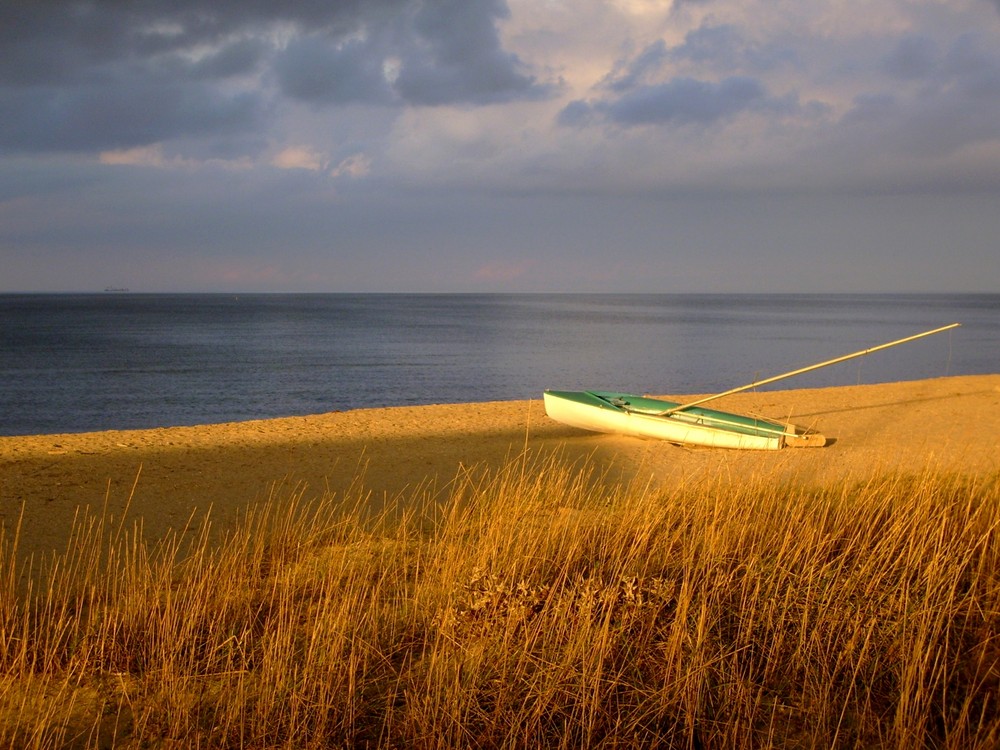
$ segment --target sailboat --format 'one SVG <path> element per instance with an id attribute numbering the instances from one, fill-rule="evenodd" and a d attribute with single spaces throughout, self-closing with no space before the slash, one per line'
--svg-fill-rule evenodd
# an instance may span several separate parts
<path id="1" fill-rule="evenodd" d="M 852 359 L 958 327 L 959 322 L 784 373 L 686 403 L 674 402 L 651 397 L 597 390 L 579 391 L 547 390 L 542 394 L 547 415 L 555 421 L 584 430 L 663 440 L 678 444 L 737 449 L 775 450 L 785 447 L 823 447 L 828 440 L 820 433 L 775 420 L 747 416 L 701 407 L 707 402 Z"/>

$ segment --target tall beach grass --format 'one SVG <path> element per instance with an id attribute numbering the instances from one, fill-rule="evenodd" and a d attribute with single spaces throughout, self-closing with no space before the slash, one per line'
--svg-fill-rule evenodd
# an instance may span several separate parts
<path id="1" fill-rule="evenodd" d="M 771 485 L 755 477 L 670 488 L 609 484 L 556 460 L 522 457 L 497 470 L 470 470 L 457 478 L 445 503 L 418 489 L 394 512 L 371 515 L 361 480 L 348 494 L 307 501 L 302 490 L 280 488 L 219 539 L 209 525 L 154 543 L 103 514 L 81 515 L 67 551 L 27 564 L 17 556 L 15 529 L 3 538 L 0 577 L 0 746 L 24 748 L 155 747 L 619 747 L 740 748 L 776 747 L 993 748 L 1000 744 L 1000 480 L 925 473 L 815 489 Z"/>

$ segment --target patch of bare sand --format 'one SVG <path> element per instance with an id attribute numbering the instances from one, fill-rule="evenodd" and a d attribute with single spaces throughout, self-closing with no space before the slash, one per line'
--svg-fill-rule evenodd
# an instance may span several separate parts
<path id="1" fill-rule="evenodd" d="M 442 492 L 463 467 L 496 466 L 526 451 L 535 454 L 555 453 L 568 463 L 592 465 L 606 482 L 634 479 L 689 484 L 750 476 L 810 484 L 864 478 L 880 472 L 938 470 L 974 475 L 994 474 L 1000 465 L 1000 374 L 837 388 L 735 394 L 717 402 L 718 408 L 776 418 L 815 428 L 832 440 L 828 447 L 761 452 L 687 448 L 655 441 L 587 433 L 555 423 L 544 415 L 542 400 L 364 410 L 241 423 L 131 431 L 0 438 L 0 523 L 9 530 L 21 525 L 20 551 L 26 553 L 65 549 L 77 510 L 84 505 L 115 518 L 139 519 L 152 538 L 181 527 L 209 507 L 216 524 L 223 526 L 243 509 L 273 492 L 299 488 L 307 499 L 328 491 L 343 494 L 359 478 L 374 502 L 404 502 L 417 489 Z"/>

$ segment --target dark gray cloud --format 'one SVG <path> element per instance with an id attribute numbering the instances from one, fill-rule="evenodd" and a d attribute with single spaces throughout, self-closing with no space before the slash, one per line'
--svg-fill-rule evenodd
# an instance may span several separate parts
<path id="1" fill-rule="evenodd" d="M 640 86 L 619 97 L 595 102 L 573 101 L 559 113 L 559 124 L 572 126 L 585 124 L 598 116 L 624 126 L 651 125 L 709 125 L 747 111 L 793 112 L 799 107 L 795 97 L 776 98 L 769 96 L 765 88 L 756 79 L 735 75 L 715 83 L 682 76 L 660 84 Z"/>
<path id="2" fill-rule="evenodd" d="M 211 87 L 195 83 L 150 82 L 133 80 L 109 85 L 79 85 L 71 88 L 39 87 L 5 93 L 0 99 L 0 143 L 8 151 L 91 151 L 133 147 L 150 144 L 171 137 L 248 133 L 261 119 L 261 106 L 256 97 L 246 94 L 224 96 Z"/>
<path id="3" fill-rule="evenodd" d="M 910 36 L 900 40 L 883 61 L 885 71 L 900 85 L 899 89 L 868 91 L 855 97 L 854 105 L 841 121 L 843 125 L 866 132 L 870 140 L 877 140 L 881 148 L 915 156 L 944 156 L 971 144 L 1000 138 L 1000 57 L 973 33 L 960 36 L 942 55 L 935 43 L 926 36 Z M 915 87 L 912 93 L 901 87 L 904 83 Z"/>
<path id="4" fill-rule="evenodd" d="M 676 61 L 686 61 L 716 70 L 761 73 L 782 65 L 793 65 L 799 62 L 797 53 L 780 40 L 774 40 L 766 46 L 749 42 L 740 28 L 729 24 L 704 24 L 686 34 L 684 42 L 670 50 L 670 58 Z"/>
<path id="5" fill-rule="evenodd" d="M 189 1 L 104 2 L 44 2 L 7 4 L 0 12 L 0 152 L 77 151 L 132 148 L 174 138 L 205 138 L 229 141 L 261 126 L 269 105 L 266 94 L 244 86 L 240 90 L 231 85 L 234 79 L 256 75 L 273 48 L 262 33 L 265 23 L 318 17 L 307 2 L 292 7 L 278 3 L 273 10 L 254 3 L 240 4 L 221 2 L 203 6 Z"/>
<path id="6" fill-rule="evenodd" d="M 502 49 L 495 22 L 509 14 L 504 0 L 440 0 L 434 3 L 425 3 L 416 14 L 414 28 L 419 36 L 415 45 L 402 56 L 402 65 L 396 87 L 401 96 L 410 103 L 433 105 L 458 102 L 487 103 L 544 95 L 545 89 L 537 85 L 518 58 Z"/>
<path id="7" fill-rule="evenodd" d="M 725 25 L 703 25 L 687 33 L 684 42 L 672 50 L 672 56 L 676 59 L 684 59 L 699 63 L 716 63 L 721 60 L 732 67 L 743 52 L 746 45 L 741 33 L 734 25 Z"/>
<path id="8" fill-rule="evenodd" d="M 0 5 L 0 81 L 26 76 L 51 82 L 60 76 L 70 78 L 78 71 L 94 65 L 127 59 L 146 59 L 157 55 L 190 50 L 198 45 L 214 44 L 240 34 L 253 34 L 277 24 L 284 24 L 310 30 L 322 29 L 332 34 L 347 34 L 363 23 L 365 18 L 406 6 L 408 0 L 292 0 L 278 3 L 267 0 L 218 0 L 208 3 L 198 0 L 37 0 Z M 27 58 L 42 64 L 40 69 L 30 70 L 14 64 Z"/>
<path id="9" fill-rule="evenodd" d="M 968 33 L 958 38 L 945 55 L 942 64 L 942 71 L 945 76 L 973 95 L 995 95 L 997 81 L 1000 76 L 1000 56 L 996 47 L 974 34 Z"/>
<path id="10" fill-rule="evenodd" d="M 191 78 L 204 80 L 223 79 L 248 75 L 257 70 L 268 50 L 268 45 L 259 39 L 243 38 L 224 45 L 203 58 L 189 63 L 185 61 L 181 61 L 181 69 L 186 71 Z"/>
<path id="11" fill-rule="evenodd" d="M 755 80 L 744 77 L 732 77 L 716 83 L 687 78 L 678 78 L 662 84 L 640 87 L 614 101 L 600 106 L 614 122 L 627 125 L 666 123 L 697 123 L 706 124 L 728 117 L 765 102 L 767 98 L 764 88 Z"/>
<path id="12" fill-rule="evenodd" d="M 283 97 L 320 106 L 365 103 L 405 105 L 480 104 L 544 95 L 544 91 L 517 57 L 503 50 L 496 25 L 508 12 L 505 0 L 292 0 L 288 2 L 221 0 L 207 4 L 199 0 L 95 0 L 82 2 L 34 1 L 0 6 L 0 152 L 131 148 L 169 139 L 212 138 L 224 140 L 265 125 L 265 117 L 278 111 Z"/>
<path id="13" fill-rule="evenodd" d="M 567 126 L 582 126 L 601 118 L 625 126 L 655 124 L 710 124 L 749 110 L 789 113 L 798 110 L 798 101 L 794 94 L 778 98 L 771 96 L 756 75 L 779 64 L 793 62 L 795 57 L 786 47 L 759 48 L 747 43 L 736 26 L 707 24 L 689 32 L 681 44 L 670 47 L 662 40 L 656 40 L 633 57 L 619 60 L 596 88 L 601 96 L 589 101 L 579 100 L 573 101 L 558 114 L 558 123 Z M 702 73 L 699 77 L 675 75 L 664 80 L 665 73 L 679 64 L 692 64 Z M 718 79 L 709 76 L 712 72 L 718 72 Z"/>
<path id="14" fill-rule="evenodd" d="M 382 57 L 372 50 L 369 43 L 359 40 L 350 40 L 337 44 L 324 37 L 308 36 L 293 41 L 277 59 L 274 68 L 282 92 L 291 98 L 316 104 L 387 103 L 393 99 L 393 93 L 384 74 Z"/>
<path id="15" fill-rule="evenodd" d="M 586 125 L 594 119 L 594 110 L 592 105 L 586 101 L 582 100 L 574 100 L 565 106 L 559 113 L 557 117 L 557 121 L 559 125 L 571 127 L 577 127 Z"/>
<path id="16" fill-rule="evenodd" d="M 335 35 L 317 34 L 295 40 L 280 55 L 275 67 L 283 93 L 294 98 L 313 103 L 399 103 L 430 106 L 452 104 L 483 104 L 544 96 L 548 89 L 537 83 L 517 57 L 503 50 L 495 23 L 508 14 L 503 0 L 438 0 L 434 2 L 414 2 L 403 12 L 371 18 L 360 35 L 345 40 Z"/>
<path id="17" fill-rule="evenodd" d="M 904 80 L 909 80 L 925 78 L 934 72 L 938 64 L 936 45 L 933 40 L 926 36 L 918 35 L 910 35 L 899 41 L 895 47 L 885 59 L 884 64 L 886 71 L 895 77 Z"/>
<path id="18" fill-rule="evenodd" d="M 768 47 L 749 43 L 740 29 L 734 25 L 707 23 L 687 33 L 683 42 L 671 48 L 661 39 L 656 40 L 633 57 L 619 60 L 599 86 L 615 93 L 623 93 L 662 79 L 663 70 L 670 64 L 693 64 L 699 71 L 714 71 L 724 76 L 743 75 L 754 75 L 770 70 L 779 65 L 797 63 L 797 55 L 788 47 L 777 42 Z"/>

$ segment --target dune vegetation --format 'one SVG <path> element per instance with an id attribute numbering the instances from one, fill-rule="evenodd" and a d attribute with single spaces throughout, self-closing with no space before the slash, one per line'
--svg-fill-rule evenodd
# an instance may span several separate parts
<path id="1" fill-rule="evenodd" d="M 351 492 L 309 500 L 301 488 L 278 488 L 234 529 L 212 530 L 209 520 L 166 540 L 146 541 L 141 530 L 98 512 L 80 515 L 69 548 L 47 559 L 23 560 L 17 553 L 17 528 L 4 532 L 0 581 L 0 746 L 21 748 L 94 747 L 308 748 L 313 747 L 752 747 L 995 748 L 1000 741 L 1000 477 L 970 479 L 932 472 L 823 487 L 773 486 L 762 478 L 693 481 L 687 486 L 618 485 L 552 458 L 519 457 L 499 470 L 470 470 L 457 477 L 444 499 L 418 488 L 387 512 L 372 514 L 361 477 Z"/>

